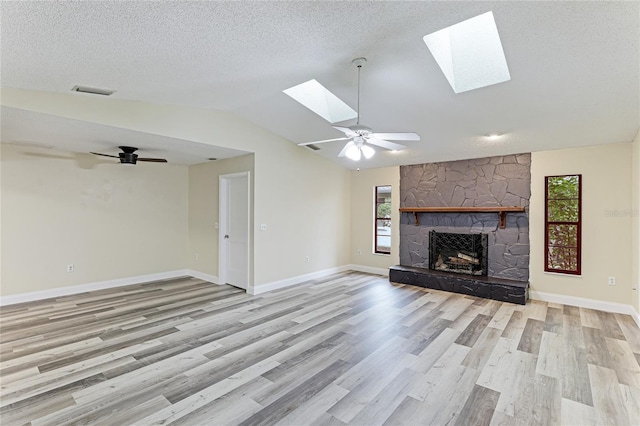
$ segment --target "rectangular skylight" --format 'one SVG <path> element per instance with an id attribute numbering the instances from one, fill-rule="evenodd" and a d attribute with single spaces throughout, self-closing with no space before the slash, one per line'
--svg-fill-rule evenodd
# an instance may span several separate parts
<path id="1" fill-rule="evenodd" d="M 331 123 L 334 123 L 356 118 L 358 114 L 354 110 L 314 79 L 285 90 L 283 92 L 312 111 Z"/>
<path id="2" fill-rule="evenodd" d="M 449 82 L 455 93 L 460 93 L 510 80 L 510 76 L 500 39 L 492 12 L 488 12 L 425 36 L 424 41 Z"/>

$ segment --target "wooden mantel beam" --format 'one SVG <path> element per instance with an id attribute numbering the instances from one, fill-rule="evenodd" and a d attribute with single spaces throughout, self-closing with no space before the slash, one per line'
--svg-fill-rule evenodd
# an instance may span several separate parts
<path id="1" fill-rule="evenodd" d="M 490 207 L 404 207 L 399 209 L 400 212 L 407 212 L 414 213 L 416 226 L 419 226 L 419 220 L 418 213 L 481 213 L 494 212 L 499 214 L 499 224 L 501 229 L 506 228 L 506 214 L 512 212 L 525 212 L 525 207 L 517 206 L 494 206 Z"/>

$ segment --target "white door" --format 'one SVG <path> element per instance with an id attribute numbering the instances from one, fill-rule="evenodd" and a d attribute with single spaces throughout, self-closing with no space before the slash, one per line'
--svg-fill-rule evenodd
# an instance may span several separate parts
<path id="1" fill-rule="evenodd" d="M 219 271 L 221 282 L 241 288 L 247 289 L 249 282 L 249 189 L 249 172 L 244 172 L 220 176 L 220 242 Z"/>

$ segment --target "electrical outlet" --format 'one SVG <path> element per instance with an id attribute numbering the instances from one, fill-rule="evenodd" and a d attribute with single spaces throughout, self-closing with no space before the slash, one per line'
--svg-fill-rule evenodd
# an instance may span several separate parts
<path id="1" fill-rule="evenodd" d="M 219 229 L 219 223 L 217 222 L 216 221 L 214 225 L 215 229 Z"/>
<path id="2" fill-rule="evenodd" d="M 616 278 L 612 276 L 608 277 L 608 285 L 613 286 L 617 285 L 616 284 Z"/>
<path id="3" fill-rule="evenodd" d="M 266 231 L 267 229 L 267 224 L 261 224 L 260 226 L 260 230 L 262 231 Z"/>
<path id="4" fill-rule="evenodd" d="M 359 256 L 363 253 L 362 252 L 359 248 L 356 253 L 357 253 L 358 257 Z"/>
<path id="5" fill-rule="evenodd" d="M 68 266 L 67 264 L 67 272 L 74 272 L 74 266 L 73 264 L 69 264 Z"/>
<path id="6" fill-rule="evenodd" d="M 306 256 L 306 262 L 310 262 L 310 257 L 308 256 Z"/>
<path id="7" fill-rule="evenodd" d="M 196 254 L 194 254 L 194 258 L 196 262 L 197 261 L 199 260 L 199 256 L 196 252 Z"/>

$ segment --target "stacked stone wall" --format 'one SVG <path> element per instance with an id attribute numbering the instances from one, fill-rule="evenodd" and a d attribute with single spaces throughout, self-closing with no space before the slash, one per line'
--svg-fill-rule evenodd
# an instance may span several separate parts
<path id="1" fill-rule="evenodd" d="M 420 226 L 416 226 L 413 213 L 402 213 L 400 223 L 400 265 L 428 268 L 429 250 L 429 231 L 465 233 L 488 233 L 488 276 L 523 281 L 529 281 L 529 225 L 528 212 L 531 183 L 531 154 L 514 155 L 448 162 L 400 166 L 400 207 L 459 207 L 520 206 L 525 207 L 525 213 L 508 213 L 505 229 L 499 228 L 498 213 L 419 213 Z"/>

